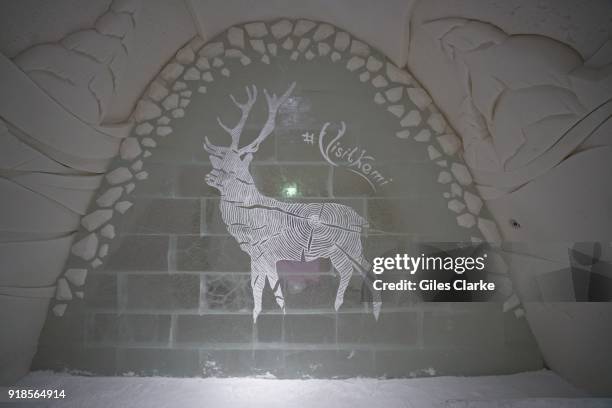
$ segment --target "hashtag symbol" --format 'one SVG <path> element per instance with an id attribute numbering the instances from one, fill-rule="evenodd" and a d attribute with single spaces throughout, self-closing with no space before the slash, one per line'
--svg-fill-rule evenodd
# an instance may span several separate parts
<path id="1" fill-rule="evenodd" d="M 314 144 L 314 134 L 309 132 L 307 132 L 302 135 L 304 143 L 313 144 Z"/>

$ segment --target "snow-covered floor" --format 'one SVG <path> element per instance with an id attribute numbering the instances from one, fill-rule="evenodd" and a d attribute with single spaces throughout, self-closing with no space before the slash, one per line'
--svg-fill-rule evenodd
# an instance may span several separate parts
<path id="1" fill-rule="evenodd" d="M 259 378 L 209 378 L 119 377 L 90 377 L 44 372 L 33 372 L 19 382 L 16 387 L 34 389 L 65 389 L 66 395 L 65 400 L 10 404 L 17 407 L 131 408 L 181 407 L 230 408 L 240 407 L 257 408 L 320 408 L 324 407 L 343 408 L 399 408 L 469 407 L 471 403 L 457 401 L 475 401 L 479 407 L 518 406 L 498 404 L 494 401 L 540 397 L 580 397 L 585 395 L 548 370 L 504 376 L 472 377 L 444 377 L 390 380 L 377 379 L 319 380 L 283 380 Z M 537 404 L 538 407 L 559 405 Z"/>

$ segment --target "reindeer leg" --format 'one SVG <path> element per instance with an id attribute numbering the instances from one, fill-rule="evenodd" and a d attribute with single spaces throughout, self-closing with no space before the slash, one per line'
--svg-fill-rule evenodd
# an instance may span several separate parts
<path id="1" fill-rule="evenodd" d="M 345 292 L 351 278 L 353 271 L 353 267 L 352 263 L 348 257 L 341 251 L 337 250 L 331 254 L 330 259 L 334 267 L 338 272 L 340 276 L 340 280 L 335 302 L 334 306 L 336 311 L 338 311 L 343 302 Z"/>
<path id="2" fill-rule="evenodd" d="M 381 294 L 377 291 L 370 285 L 369 288 L 372 292 L 373 298 L 372 304 L 373 312 L 375 319 L 378 320 L 380 312 L 382 307 L 382 303 Z M 371 271 L 371 264 L 361 254 L 361 259 L 360 263 L 364 271 L 368 271 L 368 275 L 370 275 L 369 271 Z"/>
<path id="3" fill-rule="evenodd" d="M 359 251 L 352 251 L 356 256 L 352 256 L 340 246 L 336 245 L 337 250 L 351 263 L 352 267 L 358 271 L 363 276 L 363 284 L 370 292 L 373 299 L 372 303 L 373 313 L 376 320 L 378 320 L 382 304 L 381 294 L 373 287 L 372 276 L 370 270 L 370 265 L 361 252 L 361 246 L 357 247 Z"/>
<path id="4" fill-rule="evenodd" d="M 277 303 L 283 312 L 285 312 L 285 303 L 284 298 L 281 287 L 281 283 L 278 277 L 278 274 L 276 269 L 276 265 L 270 265 L 266 275 L 271 288 L 272 289 Z"/>
<path id="5" fill-rule="evenodd" d="M 251 284 L 253 297 L 254 301 L 253 316 L 253 322 L 256 323 L 257 317 L 261 313 L 262 309 L 262 302 L 263 292 L 265 285 L 265 270 L 260 264 L 256 262 L 251 262 Z"/>

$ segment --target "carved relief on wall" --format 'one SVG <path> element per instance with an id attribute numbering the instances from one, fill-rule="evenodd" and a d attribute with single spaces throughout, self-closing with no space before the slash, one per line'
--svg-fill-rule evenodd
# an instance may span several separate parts
<path id="1" fill-rule="evenodd" d="M 399 241 L 424 240 L 499 242 L 497 230 L 472 184 L 472 178 L 459 153 L 461 143 L 428 96 L 407 71 L 401 70 L 362 42 L 328 24 L 283 20 L 273 23 L 250 23 L 231 29 L 205 45 L 198 37 L 185 46 L 154 80 L 134 111 L 133 118 L 137 125 L 132 134 L 123 141 L 115 166 L 108 172 L 93 209 L 81 221 L 83 228 L 75 243 L 65 277 L 61 278 L 54 313 L 61 316 L 73 294 L 84 296 L 76 283 L 82 283 L 89 270 L 111 271 L 121 267 L 116 259 L 129 247 L 122 244 L 126 234 L 167 233 L 169 227 L 148 227 L 131 215 L 168 170 L 159 170 L 165 161 L 213 165 L 205 181 L 220 191 L 207 191 L 197 197 L 207 204 L 196 227 L 188 226 L 188 234 L 199 233 L 201 242 L 182 236 L 183 231 L 173 231 L 166 268 L 177 272 L 192 267 L 181 263 L 181 251 L 195 251 L 229 232 L 234 243 L 250 256 L 249 266 L 209 266 L 217 274 L 226 269 L 250 273 L 254 290 L 254 318 L 265 308 L 264 283 L 268 281 L 281 309 L 292 303 L 278 284 L 274 263 L 281 260 L 308 261 L 318 257 L 330 258 L 340 277 L 333 306 L 337 310 L 343 302 L 342 293 L 352 286 L 352 270 L 368 271 L 366 251 L 375 251 L 376 242 L 390 241 L 383 250 L 392 250 Z M 226 247 L 221 253 L 204 252 L 199 260 L 190 255 L 190 262 L 222 263 L 225 256 L 244 263 L 244 258 Z M 281 183 L 264 175 L 267 170 L 288 165 L 308 169 Z M 504 271 L 497 276 L 504 296 L 510 296 L 513 291 Z M 268 105 L 254 103 L 263 90 Z M 201 299 L 198 309 L 206 308 L 206 301 Z M 238 123 L 232 129 L 226 123 Z"/>

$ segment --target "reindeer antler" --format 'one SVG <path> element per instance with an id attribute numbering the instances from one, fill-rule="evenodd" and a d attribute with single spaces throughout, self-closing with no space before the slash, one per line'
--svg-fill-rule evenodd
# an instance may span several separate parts
<path id="1" fill-rule="evenodd" d="M 286 100 L 292 92 L 296 84 L 294 81 L 287 90 L 278 98 L 275 94 L 269 95 L 266 89 L 264 89 L 264 94 L 265 94 L 268 106 L 268 118 L 262 129 L 256 139 L 254 140 L 248 145 L 240 149 L 240 153 L 252 153 L 257 151 L 260 143 L 266 139 L 272 132 L 275 128 L 276 117 L 278 109 Z"/>
<path id="2" fill-rule="evenodd" d="M 217 122 L 226 132 L 230 134 L 232 141 L 230 147 L 233 150 L 237 150 L 240 138 L 247 119 L 257 97 L 257 88 L 254 85 L 245 87 L 247 95 L 247 101 L 243 104 L 238 102 L 233 95 L 229 95 L 234 104 L 241 110 L 242 114 L 240 119 L 236 126 L 231 129 L 222 123 L 219 117 L 217 117 Z"/>
<path id="3" fill-rule="evenodd" d="M 229 149 L 237 151 L 241 135 L 247 119 L 257 97 L 257 88 L 253 85 L 245 87 L 248 100 L 244 103 L 239 103 L 232 94 L 230 97 L 233 102 L 242 112 L 241 118 L 235 127 L 230 128 L 222 123 L 219 117 L 217 117 L 217 122 L 226 132 L 230 134 L 232 141 L 230 147 L 214 146 L 205 136 L 204 148 L 207 152 L 213 155 L 221 155 Z M 266 122 L 257 138 L 248 145 L 238 151 L 242 154 L 257 151 L 260 143 L 271 134 L 275 127 L 276 116 L 278 109 L 285 101 L 289 97 L 295 86 L 294 81 L 284 94 L 279 97 L 275 94 L 269 95 L 265 88 L 264 91 L 268 105 L 268 117 Z"/>
<path id="4" fill-rule="evenodd" d="M 224 152 L 225 152 L 229 149 L 227 147 L 223 147 L 214 145 L 210 142 L 207 136 L 205 136 L 203 146 L 205 151 L 212 155 L 218 156 L 222 156 Z"/>

